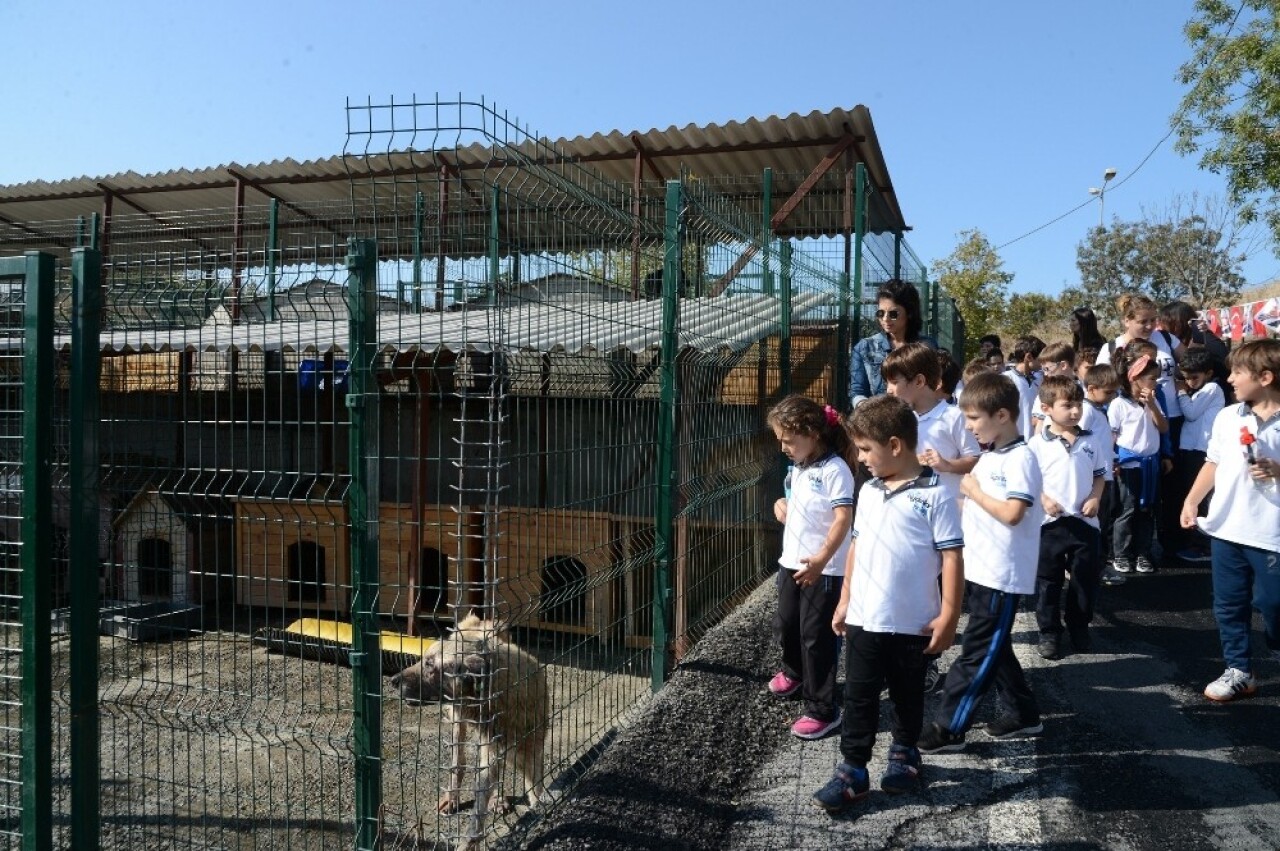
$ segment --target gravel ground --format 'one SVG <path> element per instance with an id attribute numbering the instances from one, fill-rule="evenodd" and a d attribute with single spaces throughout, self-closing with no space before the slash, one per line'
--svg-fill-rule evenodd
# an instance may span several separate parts
<path id="1" fill-rule="evenodd" d="M 538 849 L 718 849 L 737 815 L 743 788 L 790 736 L 787 727 L 793 707 L 770 697 L 763 687 L 777 662 L 777 651 L 767 635 L 777 596 L 772 583 L 766 582 L 697 644 L 661 692 L 648 702 L 589 772 L 570 797 L 553 810 L 517 844 L 509 842 L 498 847 Z"/>

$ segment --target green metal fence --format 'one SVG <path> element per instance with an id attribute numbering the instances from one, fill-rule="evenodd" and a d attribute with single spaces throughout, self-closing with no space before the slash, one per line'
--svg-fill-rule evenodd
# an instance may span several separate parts
<path id="1" fill-rule="evenodd" d="M 0 261 L 0 285 L 19 280 L 4 369 L 5 607 L 6 810 L 0 824 L 28 848 L 398 848 L 490 844 L 556 804 L 616 729 L 717 619 L 774 569 L 782 531 L 767 509 L 781 489 L 780 454 L 764 423 L 767 408 L 790 391 L 847 401 L 848 350 L 867 326 L 875 283 L 896 276 L 928 283 L 901 235 L 865 233 L 866 205 L 878 202 L 859 172 L 838 178 L 858 200 L 846 239 L 781 240 L 768 231 L 768 174 L 750 214 L 722 181 L 689 175 L 635 192 L 590 172 L 487 104 L 434 102 L 351 106 L 347 156 L 352 203 L 245 206 L 169 217 L 115 216 L 108 224 L 42 223 L 51 254 Z M 425 691 L 413 676 L 389 678 L 424 655 L 439 661 Z M 932 329 L 948 319 L 947 303 L 926 290 Z M 455 632 L 471 613 L 503 625 Z M 57 561 L 52 530 L 67 529 L 62 568 Z M 49 619 L 65 634 L 49 649 Z"/>

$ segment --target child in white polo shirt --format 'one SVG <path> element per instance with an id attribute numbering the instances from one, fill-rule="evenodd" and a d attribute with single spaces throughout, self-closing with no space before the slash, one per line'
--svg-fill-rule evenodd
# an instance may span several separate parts
<path id="1" fill-rule="evenodd" d="M 1019 391 L 1018 433 L 1026 439 L 1034 432 L 1034 419 L 1038 411 L 1037 390 L 1041 378 L 1040 371 L 1040 356 L 1045 346 L 1044 342 L 1033 335 L 1018 337 L 1014 342 L 1009 365 L 1003 374 L 1010 378 Z"/>
<path id="2" fill-rule="evenodd" d="M 916 746 L 924 721 L 926 655 L 942 653 L 954 640 L 963 587 L 959 512 L 954 499 L 941 487 L 937 473 L 917 461 L 917 418 L 903 400 L 882 395 L 864 402 L 850 415 L 849 428 L 860 459 L 874 477 L 860 488 L 843 586 L 831 626 L 836 633 L 846 635 L 846 680 L 840 750 L 842 758 L 832 779 L 813 796 L 814 805 L 835 812 L 868 794 L 870 784 L 867 768 L 880 722 L 880 694 L 886 684 L 894 707 L 888 765 L 880 781 L 881 790 L 895 794 L 917 789 L 922 761 Z"/>
<path id="3" fill-rule="evenodd" d="M 962 482 L 961 493 L 967 498 L 962 519 L 966 551 L 966 602 L 968 617 L 959 658 L 951 665 L 944 683 L 940 708 L 916 745 L 924 753 L 962 750 L 980 700 L 994 683 L 1002 712 L 985 730 L 993 738 L 1013 738 L 1038 734 L 1042 729 L 1039 707 L 1012 649 L 1011 634 L 1020 596 L 1035 593 L 1042 509 L 1039 499 L 1043 484 L 1038 464 L 1019 431 L 1019 389 L 1003 374 L 975 375 L 958 400 L 967 425 L 979 443 L 992 445 Z"/>
<path id="4" fill-rule="evenodd" d="M 1187 350 L 1180 365 L 1181 377 L 1175 377 L 1178 401 L 1184 417 L 1171 478 L 1174 485 L 1165 492 L 1179 508 L 1203 466 L 1212 426 L 1218 414 L 1225 406 L 1224 390 L 1213 378 L 1219 362 L 1205 348 Z M 1177 529 L 1181 536 L 1163 539 L 1166 550 L 1174 550 L 1178 559 L 1185 562 L 1198 563 L 1212 561 L 1207 540 L 1197 529 Z"/>
<path id="5" fill-rule="evenodd" d="M 920 462 L 937 472 L 944 488 L 954 497 L 958 497 L 960 481 L 977 464 L 980 448 L 965 427 L 963 416 L 957 408 L 940 399 L 937 388 L 941 380 L 941 368 L 937 353 L 925 344 L 909 343 L 887 353 L 882 365 L 887 393 L 904 400 L 916 415 L 919 423 L 916 450 Z"/>
<path id="6" fill-rule="evenodd" d="M 1215 419 L 1206 452 L 1206 460 L 1182 505 L 1180 521 L 1185 529 L 1198 525 L 1211 537 L 1212 576 L 1215 614 L 1226 664 L 1225 672 L 1203 692 L 1211 700 L 1224 702 L 1255 692 L 1256 655 L 1251 649 L 1251 623 L 1253 609 L 1261 613 L 1267 647 L 1273 659 L 1280 659 L 1280 485 L 1280 339 L 1250 341 L 1234 349 L 1229 356 L 1229 381 L 1239 402 L 1221 411 Z M 1197 518 L 1198 504 L 1212 491 L 1207 517 Z"/>
<path id="7" fill-rule="evenodd" d="M 786 497 L 775 501 L 775 517 L 785 525 L 777 581 L 779 603 L 774 632 L 782 650 L 782 667 L 767 685 L 772 694 L 785 698 L 799 691 L 804 701 L 804 713 L 791 725 L 792 734 L 803 739 L 819 739 L 839 728 L 840 720 L 836 694 L 837 641 L 828 628 L 839 597 L 853 511 L 854 481 L 848 462 L 852 461 L 852 447 L 842 421 L 835 409 L 798 394 L 784 398 L 770 410 L 767 419 L 785 453 L 794 463 L 787 476 Z"/>
<path id="8" fill-rule="evenodd" d="M 1169 428 L 1159 400 L 1157 387 L 1161 368 L 1158 361 L 1146 354 L 1133 357 L 1131 349 L 1116 353 L 1114 365 L 1119 383 L 1119 394 L 1109 407 L 1108 417 L 1115 440 L 1118 468 L 1113 536 L 1114 570 L 1121 574 L 1154 572 L 1151 556 L 1159 483 L 1161 475 L 1161 437 Z"/>
<path id="9" fill-rule="evenodd" d="M 1100 420 L 1103 430 L 1100 434 L 1080 426 L 1085 403 L 1083 389 L 1070 371 L 1046 377 L 1038 390 L 1044 424 L 1029 444 L 1042 472 L 1043 490 L 1040 499 L 1045 515 L 1040 534 L 1036 613 L 1040 636 L 1038 652 L 1046 659 L 1060 659 L 1063 623 L 1075 651 L 1088 652 L 1092 642 L 1087 628 L 1092 619 L 1102 565 L 1098 514 L 1106 481 L 1111 478 L 1111 432 L 1105 420 Z"/>

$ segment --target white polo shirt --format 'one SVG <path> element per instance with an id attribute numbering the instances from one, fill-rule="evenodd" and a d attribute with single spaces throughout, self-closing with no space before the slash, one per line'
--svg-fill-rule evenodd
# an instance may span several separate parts
<path id="1" fill-rule="evenodd" d="M 926 466 L 918 478 L 891 491 L 879 477 L 866 482 L 860 490 L 852 533 L 856 540 L 846 622 L 871 632 L 917 635 L 928 634 L 928 625 L 942 611 L 938 578 L 941 571 L 941 551 L 962 547 L 960 513 L 954 498 L 947 492 L 936 472 Z"/>
<path id="2" fill-rule="evenodd" d="M 1091 491 L 1096 476 L 1107 477 L 1111 465 L 1100 449 L 1095 433 L 1077 427 L 1076 440 L 1069 445 L 1065 438 L 1052 433 L 1046 423 L 1029 446 L 1039 465 L 1043 483 L 1043 493 L 1064 508 L 1060 517 L 1071 516 L 1079 518 L 1095 528 L 1101 528 L 1098 516 L 1086 517 L 1080 511 Z M 1045 514 L 1043 524 L 1059 519 Z M 1106 431 L 1106 440 L 1110 440 L 1110 432 Z"/>
<path id="3" fill-rule="evenodd" d="M 917 414 L 918 424 L 917 455 L 933 448 L 943 459 L 952 460 L 964 457 L 975 457 L 981 455 L 981 450 L 975 438 L 965 427 L 963 413 L 955 407 L 940 400 L 931 410 L 923 414 Z M 936 471 L 943 488 L 954 497 L 959 497 L 961 474 Z"/>
<path id="4" fill-rule="evenodd" d="M 1025 438 L 1035 434 L 1036 416 L 1039 412 L 1038 390 L 1040 382 L 1038 373 L 1034 373 L 1029 377 L 1024 377 L 1011 365 L 1002 374 L 1012 380 L 1019 392 L 1020 405 L 1018 422 L 1020 434 Z"/>
<path id="5" fill-rule="evenodd" d="M 966 543 L 965 564 L 966 579 L 985 587 L 1009 593 L 1027 595 L 1035 593 L 1040 531 L 1044 512 L 1039 499 L 1043 487 L 1039 465 L 1024 439 L 1018 438 L 1005 446 L 983 453 L 972 473 L 984 493 L 1000 500 L 1017 499 L 1029 505 L 1019 525 L 1011 527 L 1001 522 L 977 505 L 974 500 L 968 500 L 962 517 L 963 536 Z"/>
<path id="6" fill-rule="evenodd" d="M 1110 405 L 1108 411 L 1108 418 L 1117 447 L 1122 447 L 1137 455 L 1146 456 L 1158 454 L 1160 450 L 1160 434 L 1145 407 L 1129 398 L 1122 396 L 1117 396 Z M 1132 460 L 1121 464 L 1122 467 L 1135 467 L 1139 465 L 1138 461 Z"/>
<path id="7" fill-rule="evenodd" d="M 1255 436 L 1254 454 L 1280 460 L 1280 413 L 1262 424 L 1246 403 L 1224 408 L 1215 418 L 1206 453 L 1206 459 L 1218 465 L 1214 480 L 1214 489 L 1206 516 L 1199 519 L 1200 526 L 1208 535 L 1230 542 L 1280 554 L 1280 488 L 1275 480 L 1268 480 L 1262 488 L 1249 477 L 1244 448 L 1240 441 L 1242 427 Z"/>
<path id="8" fill-rule="evenodd" d="M 853 505 L 854 478 L 846 462 L 836 454 L 829 455 L 809 465 L 792 467 L 788 474 L 787 516 L 783 536 L 783 545 L 779 563 L 790 571 L 802 568 L 801 560 L 820 550 L 834 522 L 836 507 Z M 823 575 L 843 576 L 850 537 L 844 536 L 839 548 L 823 568 Z"/>
<path id="9" fill-rule="evenodd" d="M 1110 482 L 1113 478 L 1112 469 L 1115 457 L 1114 438 L 1108 418 L 1107 408 L 1101 408 L 1086 399 L 1082 407 L 1082 416 L 1079 423 L 1079 427 L 1092 433 L 1097 445 L 1100 449 L 1106 462 L 1106 469 L 1105 478 Z"/>
<path id="10" fill-rule="evenodd" d="M 1173 379 L 1176 368 L 1176 360 L 1163 334 L 1156 329 L 1148 340 L 1156 347 L 1156 359 L 1162 371 L 1158 383 L 1158 389 L 1165 404 L 1165 412 L 1168 417 L 1182 416 Z M 1122 349 L 1128 341 L 1123 334 L 1114 339 L 1112 346 L 1104 346 L 1099 352 L 1096 363 L 1112 364 L 1111 348 Z M 1180 343 L 1175 336 L 1176 348 L 1180 347 Z M 1127 340 L 1124 345 L 1120 340 Z"/>
<path id="11" fill-rule="evenodd" d="M 1193 394 L 1182 393 L 1178 396 L 1184 419 L 1179 441 L 1179 449 L 1191 451 L 1206 451 L 1213 424 L 1217 415 L 1225 406 L 1225 396 L 1221 387 L 1215 382 L 1209 381 Z"/>

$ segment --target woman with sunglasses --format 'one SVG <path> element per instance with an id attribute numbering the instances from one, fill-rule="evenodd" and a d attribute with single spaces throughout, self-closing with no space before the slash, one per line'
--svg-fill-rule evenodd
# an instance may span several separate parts
<path id="1" fill-rule="evenodd" d="M 859 341 L 852 350 L 850 386 L 851 404 L 855 407 L 867 398 L 885 393 L 886 383 L 881 371 L 881 364 L 889 352 L 911 342 L 921 342 L 936 349 L 936 342 L 926 335 L 922 335 L 923 319 L 919 292 L 913 284 L 897 279 L 890 279 L 882 284 L 876 294 L 877 306 L 875 316 L 881 332 Z"/>

